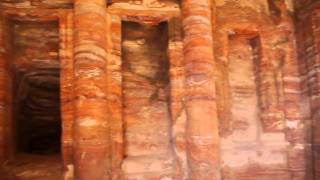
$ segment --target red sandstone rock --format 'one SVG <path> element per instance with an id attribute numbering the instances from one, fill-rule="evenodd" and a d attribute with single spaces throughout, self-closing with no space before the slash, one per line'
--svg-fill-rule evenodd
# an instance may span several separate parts
<path id="1" fill-rule="evenodd" d="M 29 139 L 13 132 L 17 130 L 17 117 L 22 117 L 26 125 L 44 123 L 33 129 L 34 134 L 45 134 L 54 129 L 48 124 L 60 121 L 58 108 L 60 103 L 62 133 L 61 145 L 65 179 L 174 179 L 279 180 L 317 179 L 320 173 L 319 142 L 319 60 L 319 2 L 308 0 L 284 1 L 264 1 L 256 0 L 234 1 L 219 0 L 213 1 L 202 0 L 164 1 L 145 0 L 141 1 L 67 0 L 0 0 L 0 161 L 14 157 L 14 149 L 19 143 L 14 137 Z M 20 105 L 24 111 L 15 111 Z M 56 93 L 60 84 L 60 96 Z M 297 19 L 292 18 L 295 12 Z"/>
<path id="2" fill-rule="evenodd" d="M 103 0 L 76 0 L 74 6 L 75 6 L 74 13 L 74 86 L 75 108 L 75 117 L 73 125 L 73 146 L 74 174 L 74 179 L 90 179 L 94 180 L 107 179 L 111 176 L 105 171 L 110 165 L 110 150 L 109 129 L 107 101 L 107 53 L 106 49 L 107 43 L 107 33 L 106 2 Z"/>
<path id="3" fill-rule="evenodd" d="M 215 71 L 214 62 L 213 47 L 212 28 L 210 2 L 206 0 L 197 1 L 193 0 L 184 0 L 182 3 L 182 21 L 184 33 L 184 45 L 183 49 L 186 80 L 186 93 L 185 100 L 187 119 L 186 132 L 187 156 L 191 179 L 219 179 L 220 173 L 217 171 L 219 167 L 219 146 L 218 125 L 216 99 L 214 76 Z"/>

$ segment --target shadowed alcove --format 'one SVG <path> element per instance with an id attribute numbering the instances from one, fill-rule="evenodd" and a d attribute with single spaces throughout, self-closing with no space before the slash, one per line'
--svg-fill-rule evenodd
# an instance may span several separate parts
<path id="1" fill-rule="evenodd" d="M 36 23 L 36 22 L 13 23 L 13 48 L 14 56 L 12 57 L 14 78 L 13 79 L 13 109 L 14 113 L 13 117 L 16 125 L 17 152 L 22 152 L 36 154 L 46 154 L 59 153 L 60 148 L 61 121 L 60 117 L 59 68 L 58 50 L 59 48 L 58 26 L 57 22 Z"/>
<path id="2" fill-rule="evenodd" d="M 124 132 L 125 144 L 125 156 L 127 157 L 124 164 L 124 172 L 130 174 L 136 174 L 140 172 L 152 172 L 150 178 L 154 176 L 158 173 L 166 173 L 171 168 L 143 169 L 137 170 L 136 165 L 132 160 L 139 158 L 142 163 L 161 164 L 165 163 L 165 159 L 170 158 L 171 141 L 170 126 L 171 121 L 169 108 L 169 62 L 167 54 L 168 44 L 168 25 L 165 21 L 157 25 L 144 25 L 133 22 L 122 22 L 122 41 L 123 95 L 124 117 L 125 128 Z M 151 155 L 155 157 L 150 158 Z"/>
<path id="3" fill-rule="evenodd" d="M 58 21 L 46 21 L 42 22 L 30 21 L 24 21 L 12 19 L 8 19 L 7 24 L 7 51 L 11 53 L 7 55 L 6 64 L 10 75 L 7 81 L 6 87 L 8 90 L 8 110 L 7 121 L 11 130 L 11 136 L 7 139 L 13 146 L 10 153 L 14 154 L 13 159 L 7 163 L 4 167 L 10 174 L 16 174 L 19 178 L 19 171 L 23 172 L 25 168 L 31 169 L 20 176 L 27 178 L 40 178 L 44 179 L 51 178 L 58 178 L 61 174 L 60 146 L 61 142 L 61 132 L 60 87 L 59 37 L 59 26 Z M 39 171 L 32 169 L 42 169 Z M 20 167 L 15 169 L 11 167 Z"/>
<path id="4" fill-rule="evenodd" d="M 0 179 L 131 180 L 302 180 L 319 179 L 320 175 L 320 70 L 320 3 L 316 0 L 114 0 L 0 0 Z"/>

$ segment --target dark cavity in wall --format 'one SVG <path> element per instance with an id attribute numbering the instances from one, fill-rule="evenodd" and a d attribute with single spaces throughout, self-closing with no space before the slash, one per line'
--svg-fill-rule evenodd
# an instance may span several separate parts
<path id="1" fill-rule="evenodd" d="M 13 117 L 15 126 L 17 151 L 20 152 L 36 154 L 51 154 L 60 152 L 61 117 L 60 112 L 60 68 L 58 55 L 59 45 L 59 36 L 58 21 L 53 22 L 13 22 L 12 25 L 13 40 L 12 45 L 13 52 L 12 63 L 13 93 Z"/>

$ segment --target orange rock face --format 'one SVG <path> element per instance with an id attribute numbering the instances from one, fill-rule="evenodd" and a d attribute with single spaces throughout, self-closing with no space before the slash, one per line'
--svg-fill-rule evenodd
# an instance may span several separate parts
<path id="1" fill-rule="evenodd" d="M 308 180 L 320 178 L 320 167 L 319 78 L 320 2 L 310 0 L 237 0 L 141 0 L 136 1 L 114 0 L 0 0 L 0 161 L 17 159 L 19 153 L 39 153 L 46 154 L 54 149 L 61 154 L 64 179 L 87 180 L 127 180 Z"/>
<path id="2" fill-rule="evenodd" d="M 126 142 L 126 146 L 124 156 L 126 157 L 122 166 L 126 177 L 124 177 L 129 179 L 143 177 L 141 174 L 152 174 L 148 178 L 164 176 L 171 177 L 174 162 L 170 140 L 170 125 L 171 121 L 169 109 L 169 75 L 168 71 L 169 63 L 167 54 L 168 38 L 168 27 L 165 22 L 156 26 L 142 25 L 135 23 L 124 22 L 122 26 L 122 47 L 123 105 L 124 137 Z M 143 133 L 140 129 L 144 129 Z"/>

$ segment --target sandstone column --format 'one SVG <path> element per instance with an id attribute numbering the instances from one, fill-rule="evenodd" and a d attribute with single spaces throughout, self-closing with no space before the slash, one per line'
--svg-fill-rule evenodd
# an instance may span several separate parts
<path id="1" fill-rule="evenodd" d="M 186 74 L 186 95 L 185 99 L 187 114 L 187 153 L 190 172 L 190 179 L 196 180 L 219 179 L 219 172 L 218 168 L 219 164 L 219 146 L 218 123 L 216 101 L 215 93 L 214 68 L 213 41 L 212 36 L 212 22 L 211 5 L 209 0 L 182 0 L 182 10 L 184 37 L 184 45 L 183 49 Z"/>
<path id="2" fill-rule="evenodd" d="M 74 15 L 74 75 L 75 111 L 75 117 L 73 137 L 74 140 L 73 145 L 75 179 L 80 180 L 98 180 L 109 179 L 108 168 L 110 162 L 109 153 L 108 117 L 106 91 L 107 89 L 107 79 L 106 60 L 107 54 L 106 49 L 107 37 L 106 39 L 107 29 L 106 4 L 105 0 L 75 0 Z"/>

